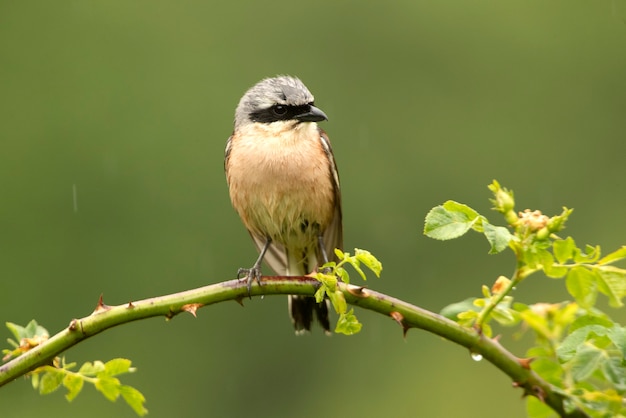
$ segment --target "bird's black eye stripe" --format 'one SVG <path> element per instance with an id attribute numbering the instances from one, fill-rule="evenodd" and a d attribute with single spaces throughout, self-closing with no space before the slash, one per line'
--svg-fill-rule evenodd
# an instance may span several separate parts
<path id="1" fill-rule="evenodd" d="M 286 106 L 280 105 L 276 105 L 271 108 L 271 109 L 274 114 L 281 116 L 287 113 L 288 110 Z"/>
<path id="2" fill-rule="evenodd" d="M 309 104 L 297 106 L 276 104 L 270 107 L 253 112 L 250 115 L 251 120 L 255 122 L 268 123 L 279 121 L 284 121 L 296 119 L 296 116 L 301 115 L 310 111 L 311 105 Z"/>

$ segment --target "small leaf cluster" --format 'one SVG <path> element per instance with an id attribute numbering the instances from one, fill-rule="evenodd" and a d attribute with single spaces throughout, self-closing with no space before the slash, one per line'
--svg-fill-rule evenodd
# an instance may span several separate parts
<path id="1" fill-rule="evenodd" d="M 382 266 L 381 262 L 368 251 L 359 249 L 355 249 L 355 254 L 351 255 L 350 253 L 335 249 L 335 254 L 338 261 L 332 261 L 323 265 L 319 272 L 315 273 L 315 278 L 322 283 L 316 292 L 315 297 L 317 302 L 321 303 L 327 296 L 339 317 L 339 318 L 334 332 L 349 335 L 358 333 L 361 329 L 362 325 L 355 316 L 353 309 L 347 310 L 347 303 L 343 294 L 339 289 L 337 285 L 339 281 L 350 284 L 350 277 L 348 272 L 344 266 L 347 264 L 357 271 L 363 280 L 367 279 L 366 275 L 361 266 L 365 266 L 374 273 L 376 277 L 380 277 Z"/>
<path id="2" fill-rule="evenodd" d="M 120 380 L 116 377 L 122 374 L 135 372 L 135 368 L 131 367 L 131 361 L 123 358 L 117 358 L 104 363 L 102 361 L 86 362 L 76 371 L 71 370 L 76 368 L 76 363 L 66 363 L 64 358 L 57 357 L 48 365 L 41 366 L 29 373 L 33 387 L 42 394 L 48 394 L 54 392 L 62 386 L 66 388 L 66 399 L 71 402 L 81 391 L 85 383 L 90 383 L 110 401 L 116 401 L 120 395 L 133 410 L 140 416 L 147 414 L 147 410 L 144 406 L 145 398 L 141 392 L 130 386 L 121 384 Z M 3 349 L 4 361 L 18 356 L 40 344 L 48 339 L 48 331 L 33 320 L 25 327 L 11 323 L 6 324 L 19 343 L 9 338 L 8 340 L 13 349 Z"/>
<path id="3" fill-rule="evenodd" d="M 443 308 L 440 314 L 461 324 L 468 327 L 472 327 L 479 324 L 481 332 L 488 337 L 494 335 L 489 321 L 482 320 L 481 316 L 490 308 L 488 319 L 493 320 L 504 326 L 513 326 L 520 322 L 520 318 L 512 308 L 513 302 L 513 297 L 508 295 L 503 295 L 504 290 L 507 289 L 511 282 L 508 278 L 500 275 L 491 288 L 484 285 L 482 287 L 482 298 L 469 298 L 463 301 L 451 304 Z"/>
<path id="4" fill-rule="evenodd" d="M 116 401 L 120 395 L 133 410 L 140 416 L 146 415 L 147 410 L 144 406 L 145 398 L 137 389 L 127 385 L 122 385 L 120 381 L 116 376 L 136 371 L 131 366 L 131 361 L 123 358 L 116 358 L 105 363 L 98 361 L 84 363 L 76 373 L 71 370 L 76 367 L 76 363 L 65 363 L 64 359 L 55 361 L 53 365 L 48 365 L 37 368 L 31 374 L 33 387 L 43 394 L 48 394 L 63 386 L 67 389 L 66 399 L 71 402 L 81 391 L 85 382 L 90 383 L 110 401 Z"/>
<path id="5" fill-rule="evenodd" d="M 571 409 L 578 407 L 595 417 L 622 417 L 626 412 L 623 399 L 626 392 L 626 328 L 614 322 L 605 314 L 597 310 L 586 311 L 574 302 L 565 302 L 557 304 L 538 304 L 527 306 L 519 303 L 516 308 L 525 324 L 537 334 L 537 345 L 529 349 L 527 354 L 536 360 L 531 365 L 535 371 L 569 397 Z M 535 405 L 531 407 L 539 413 L 542 409 Z"/>
<path id="6" fill-rule="evenodd" d="M 482 285 L 482 297 L 468 299 L 445 307 L 441 313 L 465 326 L 473 327 L 487 336 L 492 336 L 491 320 L 503 326 L 521 325 L 518 336 L 527 331 L 533 332 L 535 343 L 526 353 L 532 360 L 531 368 L 567 396 L 569 409 L 580 408 L 593 417 L 626 416 L 626 404 L 623 400 L 626 393 L 626 329 L 599 310 L 596 304 L 599 295 L 605 295 L 611 307 L 622 308 L 626 290 L 626 270 L 613 264 L 626 258 L 626 245 L 604 256 L 599 245 L 579 248 L 572 237 L 561 238 L 558 234 L 564 227 L 573 211 L 566 208 L 559 214 L 550 217 L 537 210 L 528 209 L 516 213 L 514 194 L 495 181 L 489 187 L 493 195 L 494 210 L 503 215 L 507 226 L 493 226 L 485 217 L 466 205 L 451 200 L 432 209 L 426 217 L 424 232 L 429 237 L 441 240 L 457 238 L 472 230 L 484 234 L 490 245 L 490 254 L 510 249 L 516 257 L 516 267 L 511 277 L 499 276 L 491 287 Z M 530 305 L 514 302 L 511 292 L 531 275 L 541 271 L 547 278 L 564 279 L 565 288 L 574 301 L 555 302 L 543 301 Z M 545 417 L 552 416 L 549 408 L 533 397 L 527 403 L 530 417 Z"/>
<path id="7" fill-rule="evenodd" d="M 49 333 L 45 328 L 39 325 L 35 320 L 31 320 L 26 326 L 22 326 L 9 322 L 5 323 L 7 327 L 13 335 L 15 339 L 8 338 L 7 340 L 12 349 L 2 349 L 3 357 L 2 361 L 7 361 L 20 355 L 41 344 L 49 339 Z"/>

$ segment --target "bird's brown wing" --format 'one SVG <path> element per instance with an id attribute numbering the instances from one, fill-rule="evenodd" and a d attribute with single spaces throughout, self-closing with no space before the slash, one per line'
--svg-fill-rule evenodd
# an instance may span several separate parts
<path id="1" fill-rule="evenodd" d="M 320 133 L 320 139 L 329 161 L 330 172 L 329 174 L 333 182 L 335 205 L 334 214 L 330 224 L 323 233 L 323 241 L 326 253 L 328 256 L 329 260 L 335 260 L 334 249 L 336 248 L 343 249 L 343 235 L 342 220 L 341 195 L 338 171 L 328 136 L 322 129 L 319 129 Z"/>

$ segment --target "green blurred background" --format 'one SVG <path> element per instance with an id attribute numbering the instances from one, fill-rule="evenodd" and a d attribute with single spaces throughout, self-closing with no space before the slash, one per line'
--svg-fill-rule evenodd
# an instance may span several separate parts
<path id="1" fill-rule="evenodd" d="M 223 172 L 223 148 L 232 128 L 234 108 L 245 90 L 262 78 L 278 74 L 298 75 L 331 119 L 322 126 L 330 133 L 342 179 L 346 248 L 367 248 L 384 262 L 383 276 L 367 285 L 435 311 L 450 303 L 479 293 L 481 285 L 513 270 L 512 255 L 489 256 L 487 243 L 477 235 L 444 244 L 421 235 L 423 218 L 430 208 L 450 198 L 469 204 L 498 223 L 502 220 L 489 209 L 487 184 L 494 178 L 515 191 L 519 206 L 559 213 L 563 204 L 576 209 L 565 233 L 608 250 L 625 243 L 626 117 L 626 6 L 623 1 L 403 1 L 382 3 L 350 1 L 287 2 L 129 1 L 57 1 L 0 2 L 0 320 L 24 324 L 34 317 L 53 333 L 92 311 L 101 292 L 111 305 L 232 279 L 238 267 L 249 266 L 257 256 L 250 239 L 230 205 Z M 144 392 L 151 417 L 304 417 L 335 416 L 450 417 L 523 417 L 524 403 L 509 379 L 486 362 L 473 362 L 465 349 L 416 329 L 403 341 L 400 329 L 389 318 L 358 310 L 364 328 L 360 335 L 324 337 L 318 328 L 310 336 L 294 337 L 283 296 L 247 301 L 244 309 L 233 302 L 201 309 L 197 320 L 188 315 L 129 324 L 90 339 L 65 354 L 72 362 L 128 356 L 139 370 L 124 380 Z M 123 401 L 109 403 L 89 387 L 69 406 L 61 393 L 40 397 L 21 379 L 0 390 L 2 417 L 19 418 L 46 416 L 134 417 Z M 515 295 L 522 302 L 566 300 L 563 282 L 533 276 Z M 522 356 L 525 347 L 507 332 L 501 341 Z M 625 313 L 611 312 L 623 322 Z"/>

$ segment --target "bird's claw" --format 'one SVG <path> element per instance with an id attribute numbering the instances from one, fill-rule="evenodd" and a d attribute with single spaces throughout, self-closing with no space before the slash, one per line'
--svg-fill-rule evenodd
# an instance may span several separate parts
<path id="1" fill-rule="evenodd" d="M 260 267 L 254 266 L 248 269 L 242 268 L 239 269 L 237 275 L 239 279 L 247 279 L 247 285 L 248 295 L 251 300 L 251 290 L 252 284 L 255 280 L 260 286 L 261 284 L 260 280 L 261 276 L 261 271 Z"/>

